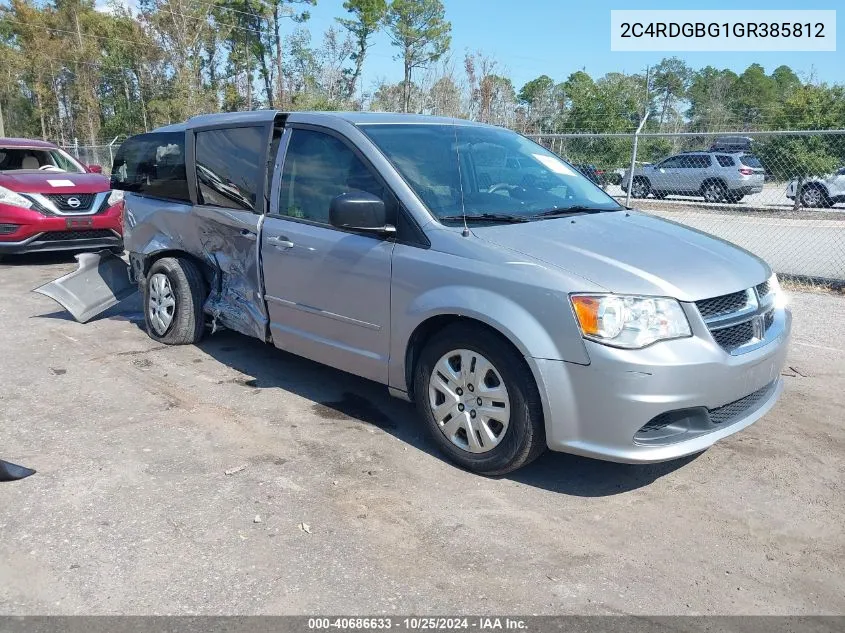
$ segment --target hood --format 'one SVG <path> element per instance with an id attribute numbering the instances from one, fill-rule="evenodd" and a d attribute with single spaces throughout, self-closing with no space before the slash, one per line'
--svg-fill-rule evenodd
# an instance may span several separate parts
<path id="1" fill-rule="evenodd" d="M 741 290 L 765 281 L 771 273 L 767 264 L 754 255 L 730 243 L 675 223 L 635 212 L 609 212 L 537 221 L 529 223 L 473 227 L 474 235 L 491 243 L 585 278 L 613 293 L 669 296 L 684 301 L 695 301 Z"/>
<path id="2" fill-rule="evenodd" d="M 0 172 L 0 185 L 6 188 L 19 193 L 59 194 L 68 193 L 99 193 L 110 190 L 110 180 L 101 174 L 83 173 L 49 172 L 41 171 L 16 170 L 12 171 Z M 66 183 L 71 182 L 72 186 Z"/>

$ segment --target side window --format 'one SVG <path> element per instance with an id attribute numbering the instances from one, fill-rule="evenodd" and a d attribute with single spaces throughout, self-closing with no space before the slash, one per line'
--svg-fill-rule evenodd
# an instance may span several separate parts
<path id="1" fill-rule="evenodd" d="M 711 164 L 710 155 L 694 155 L 687 155 L 683 157 L 681 167 L 693 169 L 700 169 L 709 167 Z"/>
<path id="2" fill-rule="evenodd" d="M 730 167 L 734 165 L 734 161 L 731 156 L 723 155 L 717 155 L 716 157 L 720 166 L 725 167 Z"/>
<path id="3" fill-rule="evenodd" d="M 131 137 L 121 145 L 113 164 L 111 178 L 111 188 L 127 191 L 151 197 L 190 202 L 185 164 L 185 132 L 169 132 L 167 133 L 150 133 Z"/>
<path id="4" fill-rule="evenodd" d="M 196 133 L 196 162 L 198 201 L 201 204 L 241 210 L 255 211 L 258 199 L 264 195 L 258 190 L 261 173 L 266 168 L 263 164 L 265 135 L 264 129 L 260 127 L 241 127 L 235 128 L 209 130 Z"/>
<path id="5" fill-rule="evenodd" d="M 683 156 L 679 158 L 679 162 L 678 167 L 686 169 L 693 168 L 694 164 L 693 158 L 690 156 Z"/>
<path id="6" fill-rule="evenodd" d="M 659 164 L 660 169 L 667 168 L 677 168 L 682 166 L 681 163 L 682 157 L 674 156 L 676 157 L 671 157 L 665 160 Z"/>
<path id="7" fill-rule="evenodd" d="M 370 170 L 345 143 L 330 135 L 312 130 L 294 129 L 285 156 L 280 191 L 279 214 L 329 224 L 329 207 L 332 200 L 340 194 L 354 190 L 366 191 L 382 199 L 389 205 L 389 200 L 383 187 Z"/>

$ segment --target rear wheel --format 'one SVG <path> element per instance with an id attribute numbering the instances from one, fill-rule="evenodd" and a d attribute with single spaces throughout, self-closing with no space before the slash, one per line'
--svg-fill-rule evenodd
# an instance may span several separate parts
<path id="1" fill-rule="evenodd" d="M 656 190 L 652 192 L 654 197 L 654 198 L 658 199 L 662 199 L 661 200 L 666 198 L 668 194 L 667 193 L 663 191 L 658 191 Z"/>
<path id="2" fill-rule="evenodd" d="M 651 188 L 648 179 L 641 177 L 635 177 L 631 185 L 631 196 L 635 198 L 645 198 L 649 195 Z"/>
<path id="3" fill-rule="evenodd" d="M 709 181 L 702 186 L 701 194 L 704 198 L 706 202 L 712 203 L 716 203 L 724 201 L 727 194 L 727 190 L 724 184 L 719 181 Z"/>
<path id="4" fill-rule="evenodd" d="M 486 475 L 500 475 L 514 470 L 532 461 L 544 451 L 546 446 L 540 397 L 532 375 L 523 358 L 509 343 L 496 334 L 478 326 L 455 324 L 435 335 L 426 346 L 415 369 L 414 391 L 418 410 L 435 442 L 452 461 L 469 470 Z"/>
<path id="5" fill-rule="evenodd" d="M 729 203 L 737 203 L 741 201 L 744 197 L 744 195 L 742 194 L 728 194 L 726 198 Z"/>
<path id="6" fill-rule="evenodd" d="M 172 345 L 196 343 L 201 339 L 204 331 L 204 319 L 202 307 L 205 296 L 205 285 L 201 272 L 195 263 L 188 259 L 167 257 L 158 260 L 153 264 L 147 276 L 144 290 L 145 322 L 148 335 L 155 340 Z"/>
<path id="7" fill-rule="evenodd" d="M 816 184 L 810 184 L 802 187 L 800 198 L 801 205 L 808 208 L 830 207 L 831 204 L 826 191 L 820 186 Z"/>

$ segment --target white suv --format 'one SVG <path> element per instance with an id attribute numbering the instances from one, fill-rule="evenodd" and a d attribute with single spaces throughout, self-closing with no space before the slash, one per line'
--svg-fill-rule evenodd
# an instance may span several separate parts
<path id="1" fill-rule="evenodd" d="M 807 179 L 802 183 L 799 200 L 803 207 L 829 207 L 838 202 L 845 202 L 845 167 L 842 167 L 833 174 L 820 178 L 815 177 Z M 797 178 L 788 183 L 786 193 L 787 197 L 794 200 L 796 196 Z"/>

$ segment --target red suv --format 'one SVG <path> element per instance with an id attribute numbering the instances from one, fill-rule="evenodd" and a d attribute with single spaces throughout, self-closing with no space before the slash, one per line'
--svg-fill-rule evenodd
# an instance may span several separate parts
<path id="1" fill-rule="evenodd" d="M 5 254 L 60 250 L 96 250 L 106 248 L 122 251 L 122 192 L 110 190 L 109 180 L 101 173 L 101 168 L 95 165 L 85 166 L 53 144 L 35 140 L 0 138 L 0 258 Z"/>

